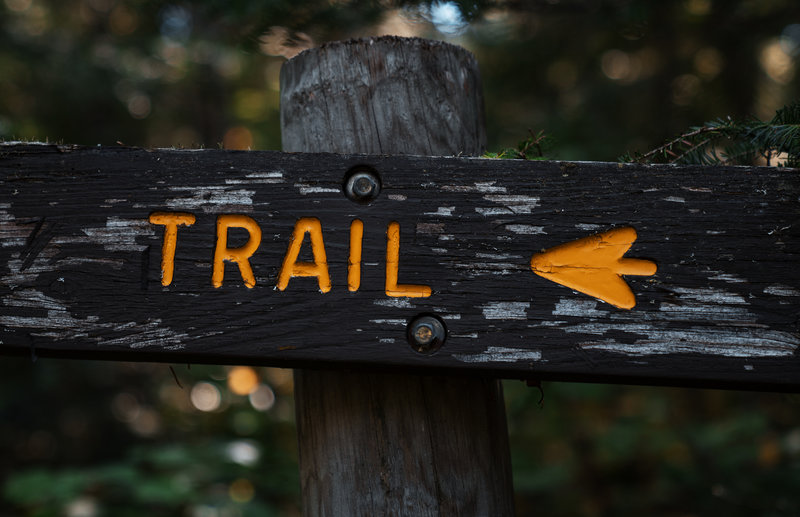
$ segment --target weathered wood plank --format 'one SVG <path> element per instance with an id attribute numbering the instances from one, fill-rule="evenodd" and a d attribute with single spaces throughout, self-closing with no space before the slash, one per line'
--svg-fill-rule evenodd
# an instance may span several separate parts
<path id="1" fill-rule="evenodd" d="M 149 150 L 39 145 L 5 145 L 0 148 L 0 351 L 75 356 L 230 362 L 250 361 L 286 365 L 304 364 L 454 369 L 512 376 L 682 384 L 751 385 L 795 390 L 800 383 L 797 316 L 800 293 L 798 226 L 800 189 L 796 169 L 646 166 L 593 163 L 499 161 L 468 158 L 395 157 L 263 152 Z M 535 275 L 529 265 L 533 252 L 617 227 L 634 227 L 639 236 L 625 257 L 646 258 L 658 264 L 655 276 L 624 276 L 637 298 L 633 310 L 619 309 Z M 250 260 L 257 285 L 248 290 L 235 264 L 227 263 L 222 288 L 211 287 L 216 220 L 220 214 L 245 214 L 259 223 L 264 237 Z M 296 220 L 307 216 L 320 219 L 333 288 L 321 295 L 316 278 L 293 278 L 284 292 L 274 288 Z M 163 227 L 148 222 L 149 214 L 160 211 L 192 212 L 197 222 L 178 229 L 174 281 L 166 288 L 159 283 Z M 387 224 L 400 223 L 400 283 L 429 285 L 434 293 L 428 298 L 389 298 L 384 291 Z M 448 340 L 436 354 L 422 355 L 407 345 L 405 333 L 408 320 L 421 313 L 438 313 L 447 326 Z M 377 200 L 367 206 L 354 203 L 341 194 L 344 175 L 352 166 L 366 164 L 376 169 L 384 186 Z M 364 222 L 362 278 L 358 292 L 347 291 L 347 269 L 350 222 L 357 218 Z M 231 230 L 231 247 L 244 244 L 245 230 Z"/>

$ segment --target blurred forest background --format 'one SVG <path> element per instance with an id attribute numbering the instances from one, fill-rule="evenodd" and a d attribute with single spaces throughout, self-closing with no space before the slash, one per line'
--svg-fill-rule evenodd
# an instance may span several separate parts
<path id="1" fill-rule="evenodd" d="M 133 146 L 280 149 L 278 90 L 281 63 L 302 50 L 327 41 L 386 34 L 447 40 L 475 52 L 482 70 L 490 150 L 499 150 L 543 129 L 554 141 L 552 157 L 573 160 L 615 160 L 626 152 L 647 151 L 694 125 L 725 116 L 770 119 L 778 108 L 800 97 L 800 3 L 795 0 L 695 0 L 650 2 L 638 0 L 482 0 L 457 2 L 310 0 L 210 0 L 203 2 L 139 0 L 0 0 L 0 139 Z M 291 370 L 265 368 L 0 358 L 0 515 L 89 517 L 138 515 L 212 517 L 300 514 Z M 518 381 L 505 381 L 518 511 L 519 515 L 800 516 L 800 395 L 559 383 L 545 383 L 543 395 Z"/>

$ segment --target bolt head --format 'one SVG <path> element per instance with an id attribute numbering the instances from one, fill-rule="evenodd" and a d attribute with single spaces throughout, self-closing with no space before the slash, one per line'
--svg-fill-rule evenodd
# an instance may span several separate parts
<path id="1" fill-rule="evenodd" d="M 381 187 L 380 179 L 375 171 L 361 166 L 353 169 L 347 174 L 343 188 L 345 194 L 348 199 L 361 204 L 367 204 L 374 200 L 379 195 Z"/>
<path id="2" fill-rule="evenodd" d="M 408 341 L 414 350 L 420 353 L 429 354 L 436 352 L 442 345 L 446 338 L 446 329 L 443 322 L 438 316 L 431 314 L 421 314 L 411 320 L 407 328 L 407 333 Z"/>
<path id="3" fill-rule="evenodd" d="M 354 192 L 358 195 L 363 196 L 367 196 L 373 192 L 375 185 L 371 178 L 364 176 L 360 176 L 362 177 L 358 177 L 354 183 Z"/>
<path id="4" fill-rule="evenodd" d="M 417 343 L 426 345 L 430 343 L 434 338 L 434 332 L 431 326 L 427 324 L 419 324 L 414 332 L 414 336 Z"/>

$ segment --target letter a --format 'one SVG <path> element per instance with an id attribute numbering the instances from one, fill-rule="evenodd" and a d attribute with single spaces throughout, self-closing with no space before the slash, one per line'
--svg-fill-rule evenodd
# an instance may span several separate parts
<path id="1" fill-rule="evenodd" d="M 331 285 L 320 221 L 316 218 L 301 218 L 296 222 L 291 241 L 284 259 L 278 278 L 277 288 L 282 291 L 288 286 L 289 280 L 293 277 L 317 277 L 320 291 L 325 294 L 330 291 Z M 309 232 L 314 262 L 301 262 L 297 261 L 304 238 Z"/>

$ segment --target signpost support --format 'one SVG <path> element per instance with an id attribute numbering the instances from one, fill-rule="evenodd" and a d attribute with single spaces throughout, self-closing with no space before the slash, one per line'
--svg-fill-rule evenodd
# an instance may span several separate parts
<path id="1" fill-rule="evenodd" d="M 471 377 L 371 373 L 336 370 L 294 370 L 301 482 L 305 515 L 513 515 L 513 495 L 508 440 L 501 384 L 497 380 Z M 479 155 L 485 143 L 482 97 L 476 61 L 468 51 L 445 43 L 414 39 L 388 37 L 329 44 L 304 52 L 284 64 L 281 75 L 281 120 L 284 151 L 428 155 Z"/>

